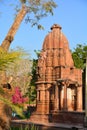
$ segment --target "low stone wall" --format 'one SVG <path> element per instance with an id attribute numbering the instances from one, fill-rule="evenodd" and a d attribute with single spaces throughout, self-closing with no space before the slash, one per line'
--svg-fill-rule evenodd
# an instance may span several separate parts
<path id="1" fill-rule="evenodd" d="M 75 124 L 80 125 L 78 124 L 83 125 L 84 123 L 84 119 L 85 113 L 83 112 L 57 112 L 59 113 L 55 113 L 50 116 L 50 122 L 59 123 L 71 124 Z"/>

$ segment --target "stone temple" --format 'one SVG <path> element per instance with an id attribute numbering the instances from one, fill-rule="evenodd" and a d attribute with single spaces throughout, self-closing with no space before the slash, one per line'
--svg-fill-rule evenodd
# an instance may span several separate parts
<path id="1" fill-rule="evenodd" d="M 82 105 L 82 70 L 80 69 L 75 68 L 71 53 L 70 49 L 69 48 L 69 44 L 67 39 L 60 29 L 62 29 L 59 25 L 55 24 L 51 27 L 51 32 L 45 37 L 40 55 L 38 62 L 37 72 L 38 78 L 36 83 L 37 91 L 37 104 L 36 111 L 33 115 L 32 113 L 31 119 L 38 121 L 60 123 L 71 123 L 78 124 L 83 122 L 84 112 L 83 114 Z M 78 121 L 77 119 L 78 117 Z"/>

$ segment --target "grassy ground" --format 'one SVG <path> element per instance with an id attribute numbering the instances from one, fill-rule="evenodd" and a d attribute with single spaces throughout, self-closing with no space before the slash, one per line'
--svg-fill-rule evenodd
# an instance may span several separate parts
<path id="1" fill-rule="evenodd" d="M 15 126 L 11 127 L 10 130 L 38 130 L 38 128 L 36 126 L 32 125 L 31 126 L 27 125 L 25 126 L 19 126 L 21 127 Z"/>

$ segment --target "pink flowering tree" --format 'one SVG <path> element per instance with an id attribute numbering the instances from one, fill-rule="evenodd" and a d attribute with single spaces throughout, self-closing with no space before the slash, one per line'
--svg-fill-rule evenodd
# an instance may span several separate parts
<path id="1" fill-rule="evenodd" d="M 20 107 L 22 105 L 23 107 L 23 103 L 25 103 L 27 99 L 24 97 L 22 95 L 19 87 L 15 87 L 13 96 L 12 97 L 12 103 L 15 104 L 19 105 Z"/>

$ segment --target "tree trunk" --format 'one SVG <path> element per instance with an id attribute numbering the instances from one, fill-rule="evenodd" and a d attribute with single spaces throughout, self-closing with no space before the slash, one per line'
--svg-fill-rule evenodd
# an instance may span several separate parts
<path id="1" fill-rule="evenodd" d="M 16 17 L 16 18 L 8 33 L 7 34 L 7 35 L 1 45 L 2 48 L 6 51 L 8 51 L 9 48 L 11 43 L 12 42 L 17 31 L 22 21 L 25 16 L 27 11 L 26 6 L 23 5 L 21 9 Z"/>
<path id="2" fill-rule="evenodd" d="M 16 17 L 16 18 L 13 24 L 7 34 L 7 35 L 1 45 L 2 48 L 6 51 L 8 51 L 9 48 L 11 43 L 12 42 L 17 31 L 21 23 L 27 12 L 26 6 L 24 4 L 21 9 Z M 2 72 L 0 72 L 0 76 L 1 74 L 0 79 L 0 84 L 3 84 L 3 80 L 5 84 L 6 82 L 5 78 L 6 80 L 6 75 Z"/>
<path id="3" fill-rule="evenodd" d="M 1 45 L 2 48 L 6 51 L 8 51 L 9 48 L 11 43 L 13 40 L 17 30 L 18 30 L 19 27 L 23 19 L 27 12 L 26 7 L 23 5 L 16 18 L 8 33 L 7 34 L 7 35 Z M 6 104 L 0 101 L 0 130 L 9 130 L 10 122 L 11 118 L 11 114 L 10 111 L 11 113 L 9 106 L 5 105 Z M 6 75 L 4 71 L 0 71 L 0 84 L 5 84 L 4 83 L 6 84 L 7 80 L 6 82 Z M 1 85 L 0 86 L 1 88 Z"/>
<path id="4" fill-rule="evenodd" d="M 8 105 L 6 105 L 2 102 L 0 100 L 0 130 L 9 130 L 11 118 L 11 112 L 12 114 L 11 109 Z"/>

